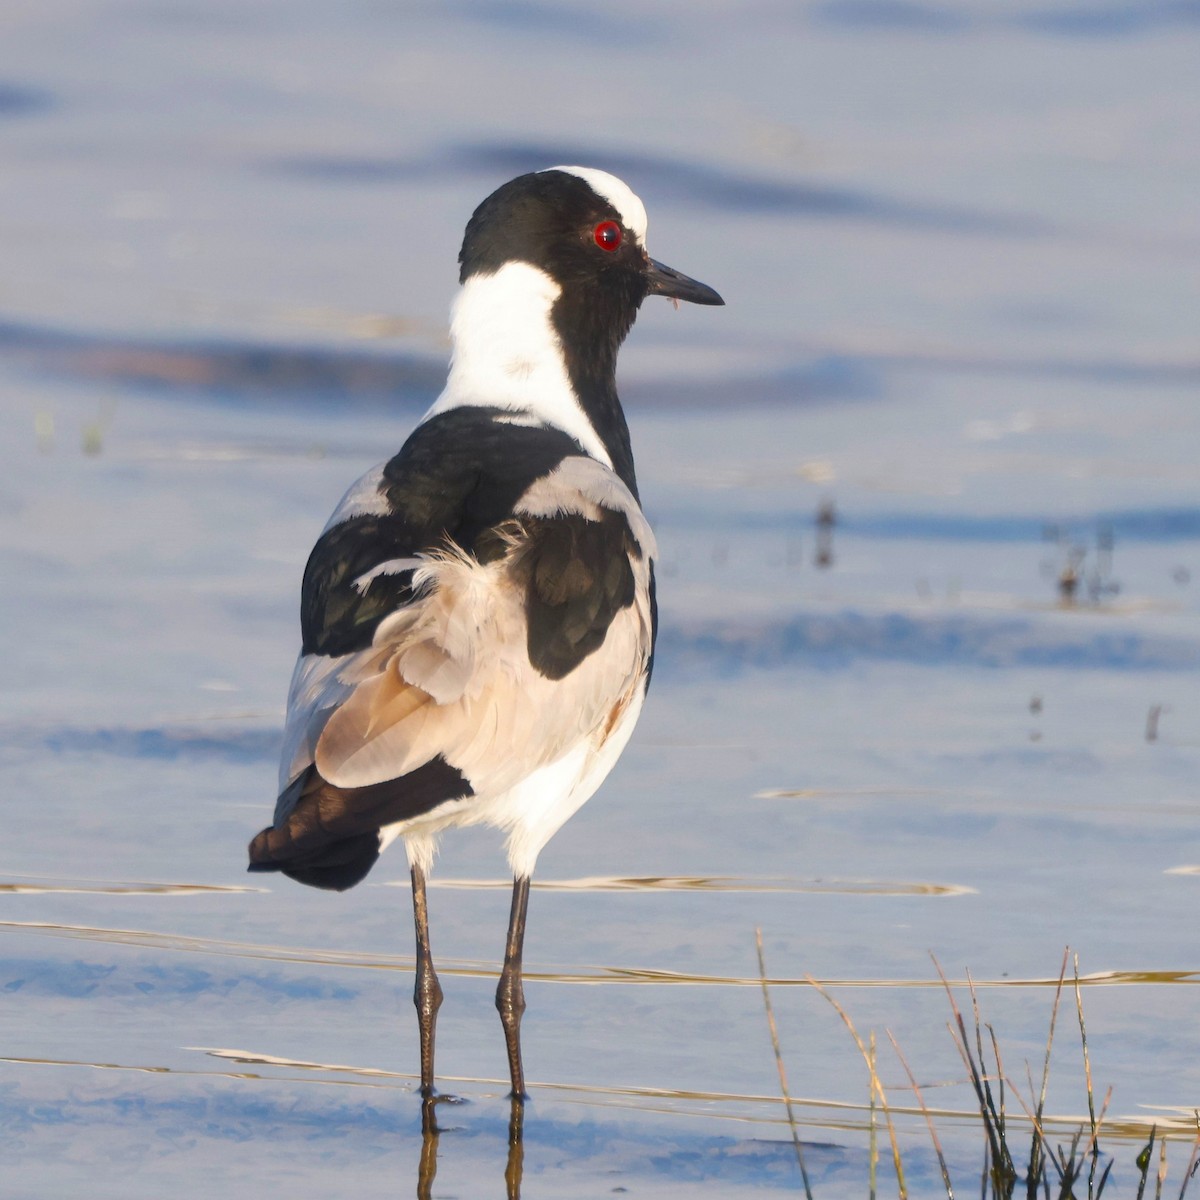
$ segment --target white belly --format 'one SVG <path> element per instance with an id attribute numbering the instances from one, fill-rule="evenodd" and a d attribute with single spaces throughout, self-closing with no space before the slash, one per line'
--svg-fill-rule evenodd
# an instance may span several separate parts
<path id="1" fill-rule="evenodd" d="M 541 849 L 576 811 L 593 795 L 610 772 L 628 742 L 640 714 L 645 694 L 640 685 L 606 737 L 598 734 L 582 739 L 571 751 L 555 761 L 537 769 L 509 789 L 493 796 L 476 796 L 450 802 L 434 812 L 415 819 L 386 826 L 380 833 L 383 848 L 402 835 L 405 839 L 410 864 L 429 872 L 436 850 L 437 837 L 444 829 L 483 823 L 507 832 L 507 857 L 514 876 L 531 876 Z"/>

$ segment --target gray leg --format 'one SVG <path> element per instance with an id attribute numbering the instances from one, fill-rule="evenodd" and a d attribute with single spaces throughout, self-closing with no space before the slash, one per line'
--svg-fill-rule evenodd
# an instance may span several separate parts
<path id="1" fill-rule="evenodd" d="M 511 1096 L 516 1101 L 524 1101 L 526 1097 L 520 1047 L 520 1021 L 525 1008 L 522 981 L 522 955 L 530 882 L 529 877 L 518 877 L 514 879 L 512 902 L 504 965 L 500 977 L 496 995 L 496 1005 L 504 1028 L 512 1086 Z"/>
<path id="2" fill-rule="evenodd" d="M 417 1010 L 420 1040 L 421 1092 L 426 1099 L 434 1093 L 434 1044 L 436 1016 L 444 996 L 433 965 L 429 941 L 425 878 L 423 871 L 418 866 L 411 869 L 416 943 L 416 961 L 414 995 L 414 1003 Z"/>

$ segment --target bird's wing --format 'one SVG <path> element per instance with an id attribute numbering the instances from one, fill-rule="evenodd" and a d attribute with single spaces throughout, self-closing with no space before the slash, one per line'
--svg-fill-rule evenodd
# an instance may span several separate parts
<path id="1" fill-rule="evenodd" d="M 295 724 L 304 735 L 289 737 L 295 753 L 287 772 L 291 779 L 311 761 L 323 779 L 340 788 L 360 788 L 401 777 L 439 756 L 463 774 L 476 792 L 497 793 L 604 728 L 644 677 L 653 638 L 648 582 L 654 541 L 633 497 L 606 466 L 578 455 L 527 487 L 506 520 L 477 539 L 478 557 L 453 544 L 418 553 L 418 567 L 408 567 L 407 599 L 376 625 L 371 646 L 319 665 L 298 665 L 292 703 Z M 369 596 L 385 574 L 367 580 L 363 600 Z"/>
<path id="2" fill-rule="evenodd" d="M 412 572 L 422 565 L 415 552 L 430 538 L 390 502 L 385 491 L 385 463 L 364 474 L 345 494 L 311 552 L 305 570 L 301 608 L 303 647 L 291 679 L 280 771 L 278 820 L 293 805 L 291 785 L 312 765 L 317 740 L 328 716 L 364 681 L 378 671 L 378 655 L 372 644 L 378 623 L 413 603 Z"/>

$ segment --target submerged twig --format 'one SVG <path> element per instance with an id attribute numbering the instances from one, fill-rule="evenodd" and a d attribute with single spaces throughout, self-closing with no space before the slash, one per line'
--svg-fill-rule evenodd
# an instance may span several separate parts
<path id="1" fill-rule="evenodd" d="M 805 1165 L 797 1123 L 794 1114 L 780 1043 L 769 992 L 761 929 L 756 927 L 756 947 L 765 1009 L 789 1126 L 807 1200 L 813 1200 L 809 1179 Z"/>

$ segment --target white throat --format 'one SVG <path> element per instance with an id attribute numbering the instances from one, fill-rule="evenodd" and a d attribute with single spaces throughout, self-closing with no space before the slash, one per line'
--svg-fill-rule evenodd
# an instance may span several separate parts
<path id="1" fill-rule="evenodd" d="M 558 337 L 553 328 L 549 313 L 562 288 L 547 274 L 530 264 L 512 261 L 492 275 L 472 275 L 463 286 L 453 306 L 451 324 L 453 348 L 447 385 L 424 419 L 457 407 L 468 406 L 498 407 L 513 412 L 514 423 L 551 425 L 574 437 L 592 457 L 611 467 L 610 457 L 583 410 L 570 383 Z"/>

